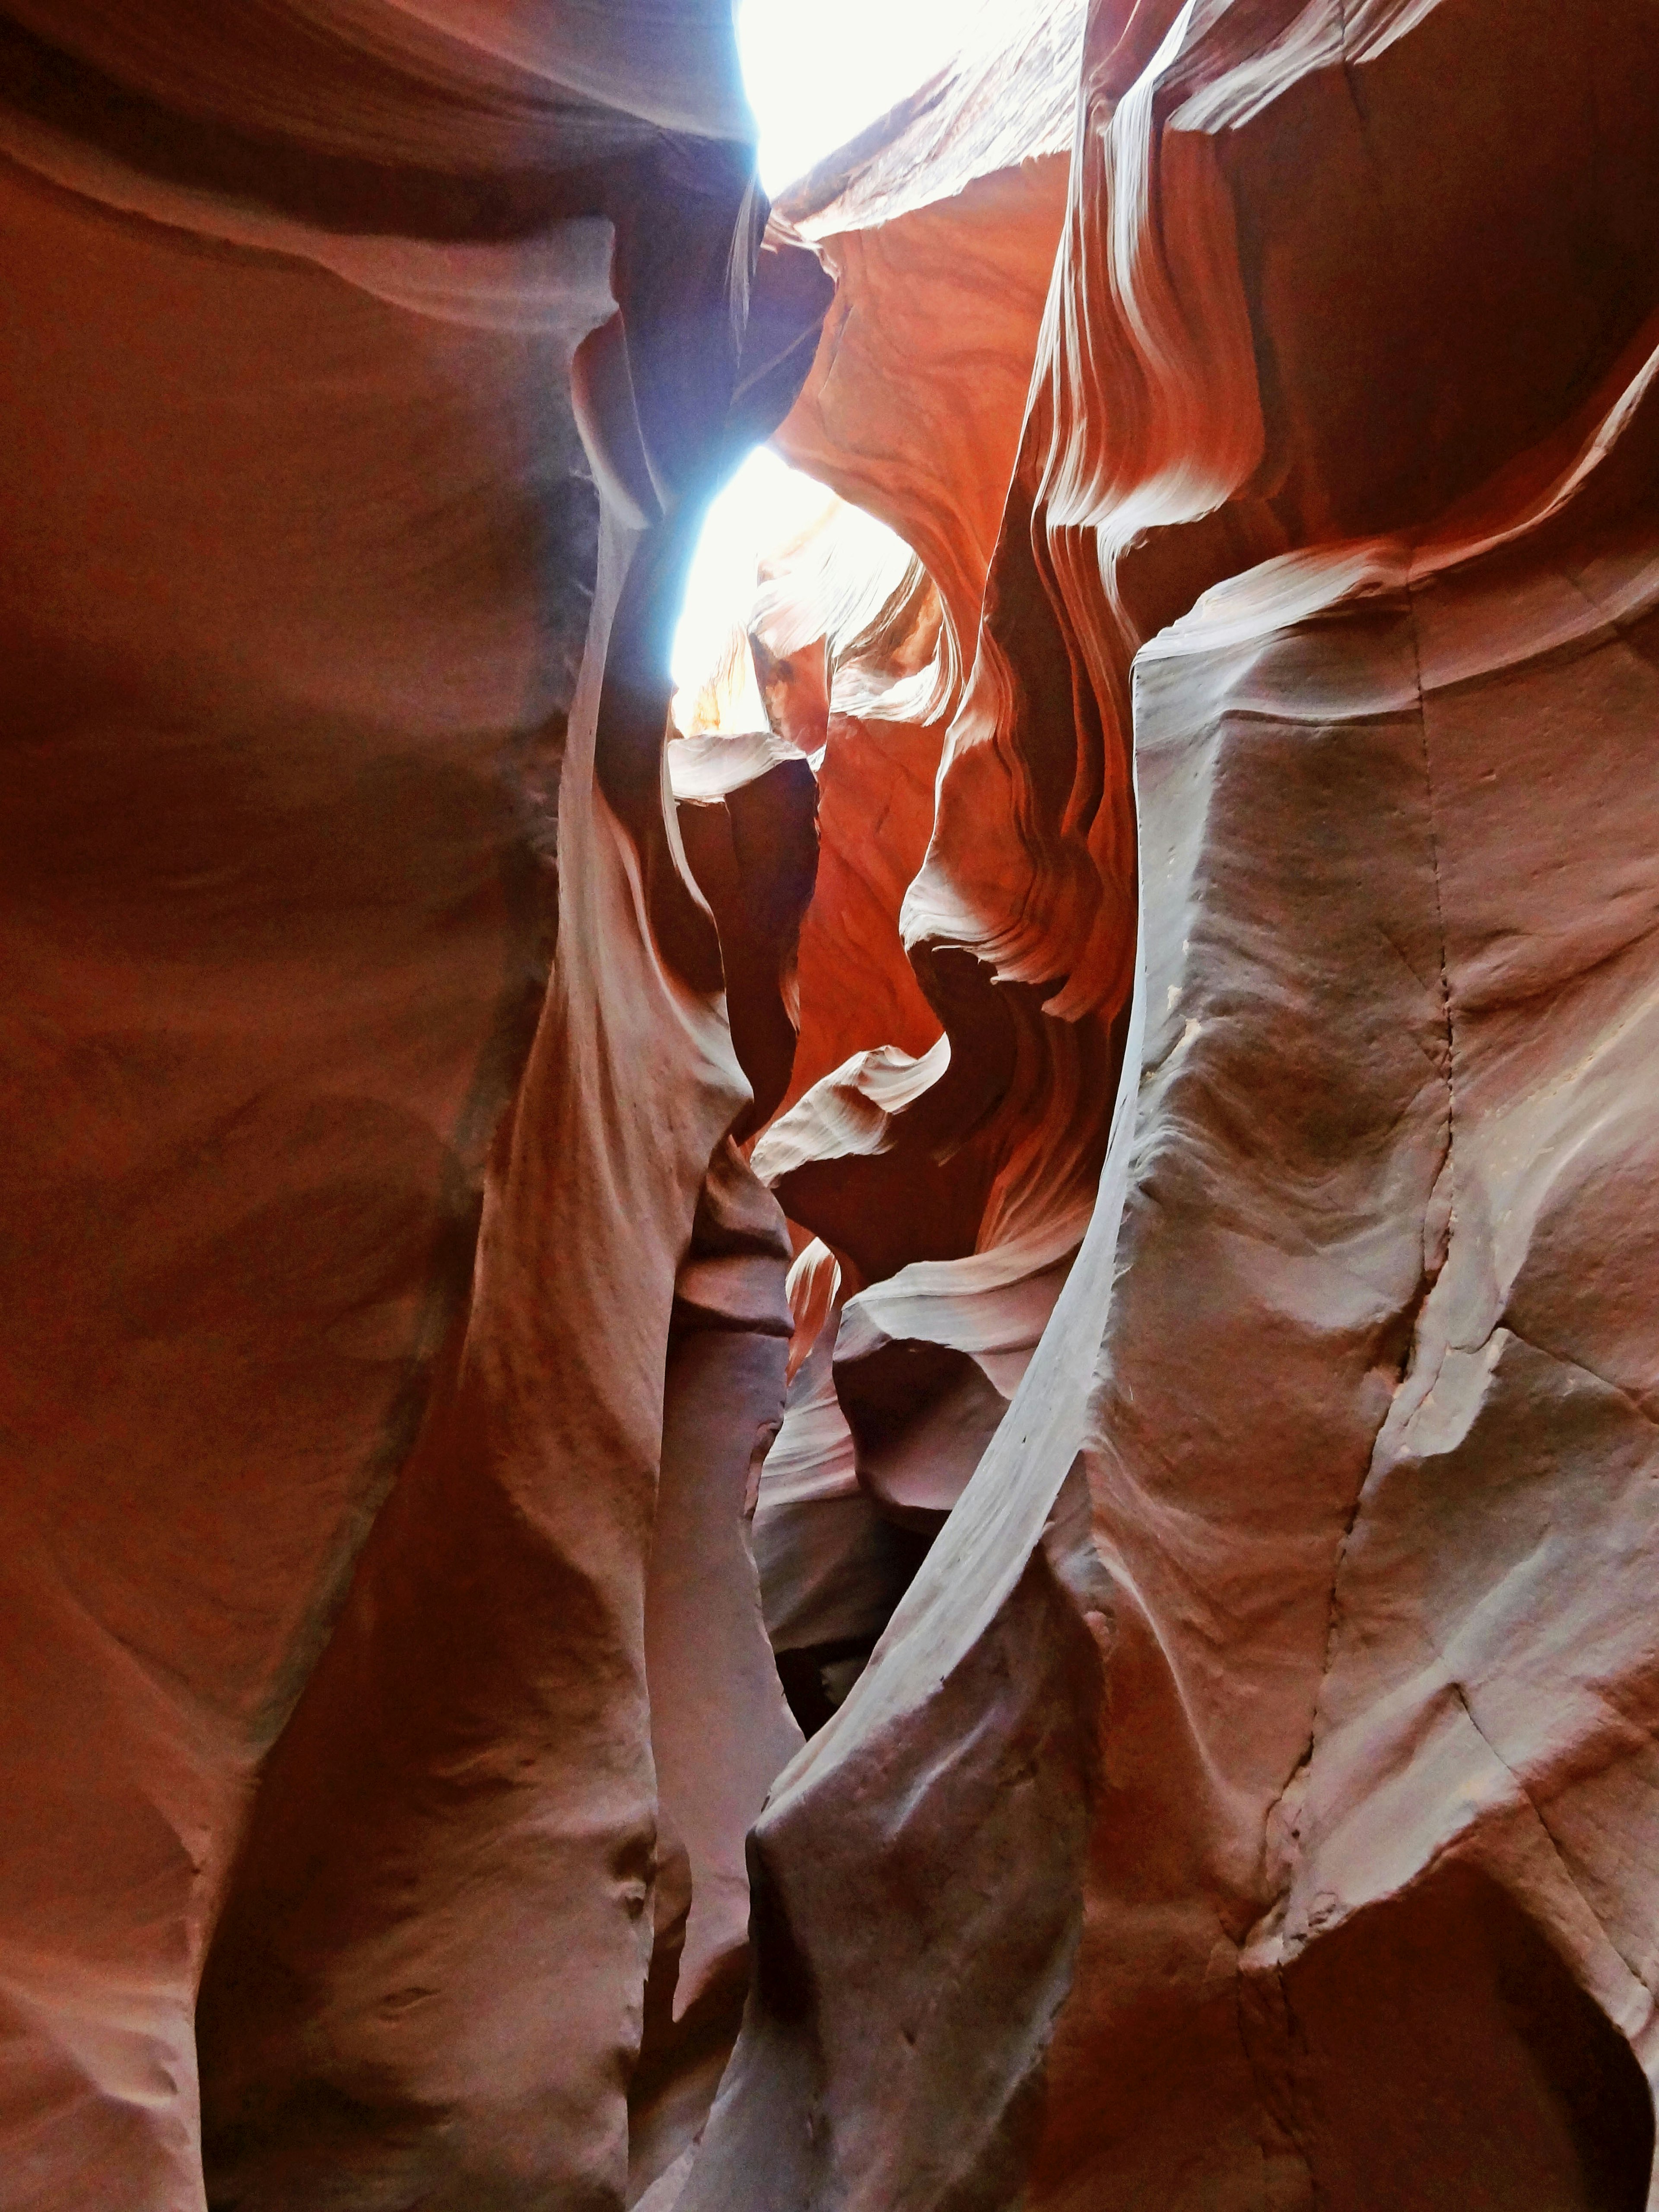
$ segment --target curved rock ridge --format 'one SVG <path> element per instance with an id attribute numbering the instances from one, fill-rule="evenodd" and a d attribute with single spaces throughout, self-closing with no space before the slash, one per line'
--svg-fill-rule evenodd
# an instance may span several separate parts
<path id="1" fill-rule="evenodd" d="M 1065 8 L 1036 17 L 988 9 L 958 63 L 784 198 L 782 211 L 836 273 L 838 291 L 811 375 L 775 442 L 789 457 L 896 523 L 938 586 L 941 620 L 930 692 L 912 708 L 905 687 L 836 681 L 819 797 L 826 873 L 803 931 L 801 1041 L 785 1115 L 763 1137 L 755 1161 L 792 1216 L 854 1261 L 866 1282 L 889 1280 L 879 1319 L 855 1296 L 836 1370 L 871 1494 L 909 1526 L 930 1528 L 960 1492 L 1001 1413 L 1080 1240 L 1092 1201 L 1122 1028 L 1121 1004 L 1058 1022 L 1042 1013 L 1043 994 L 941 938 L 913 940 L 908 968 L 896 956 L 894 919 L 939 831 L 935 793 L 910 786 L 911 835 L 897 848 L 889 834 L 893 784 L 873 727 L 915 712 L 929 738 L 912 749 L 933 783 L 946 720 L 960 703 L 1032 375 L 1063 210 L 1082 14 Z M 868 852 L 855 816 L 873 814 L 905 875 L 882 882 L 868 927 L 828 936 L 849 902 L 830 851 Z M 879 1040 L 842 1029 L 843 1059 L 813 1052 L 814 1012 L 836 995 L 836 972 L 867 1015 L 885 994 L 897 1020 Z M 753 623 L 762 638 L 769 617 L 791 650 L 836 588 L 797 556 L 784 571 L 797 613 L 781 621 L 764 596 Z M 932 1019 L 914 1020 L 919 986 Z"/>
<path id="2" fill-rule="evenodd" d="M 740 1529 L 751 1463 L 781 1416 L 788 1246 L 780 1214 L 726 1140 L 752 1101 L 727 1020 L 720 945 L 663 795 L 667 634 L 700 511 L 723 468 L 777 422 L 806 370 L 830 286 L 811 254 L 764 231 L 728 9 L 341 4 L 121 9 L 14 9 L 0 38 L 0 209 L 9 309 L 0 344 L 13 467 L 0 487 L 5 745 L 6 1369 L 4 1838 L 0 1899 L 0 2202 L 21 2212 L 185 2212 L 215 2205 L 616 2203 L 640 2186 L 675 2158 L 704 2110 L 743 1996 L 744 1829 L 793 1743 Z M 760 888 L 757 940 L 793 892 Z"/>
<path id="3" fill-rule="evenodd" d="M 939 1037 L 939 1021 L 919 988 L 897 933 L 899 904 L 926 849 L 940 737 L 939 710 L 945 681 L 939 650 L 941 611 L 936 587 L 908 548 L 884 526 L 831 496 L 817 520 L 759 562 L 753 597 L 703 679 L 677 694 L 674 710 L 687 732 L 667 745 L 668 770 L 684 836 L 707 836 L 705 812 L 715 801 L 755 806 L 769 787 L 811 793 L 813 860 L 792 908 L 781 992 L 789 1026 L 778 1031 L 787 1083 L 757 1097 L 748 1127 L 757 1129 L 860 1049 L 888 1040 L 923 1051 Z M 738 874 L 751 891 L 782 857 L 776 827 L 755 842 Z M 732 975 L 732 946 L 712 882 L 693 854 L 693 868 L 720 919 L 733 1026 L 741 1024 L 741 997 Z"/>
<path id="4" fill-rule="evenodd" d="M 896 923 L 902 899 L 926 849 L 950 676 L 939 591 L 906 543 L 857 509 L 836 502 L 809 532 L 763 560 L 746 625 L 752 659 L 771 724 L 811 759 L 817 781 L 820 877 L 801 928 L 797 1048 L 782 1109 L 787 1111 L 823 1076 L 864 1048 L 883 1045 L 921 1053 L 938 1041 L 940 1026 L 905 957 Z"/>
<path id="5" fill-rule="evenodd" d="M 999 0 L 967 18 L 963 53 L 908 100 L 782 194 L 778 215 L 817 250 L 838 286 L 807 384 L 775 441 L 787 458 L 890 524 L 915 550 L 942 593 L 957 682 L 971 660 L 987 569 L 996 539 L 1064 207 L 1082 4 L 1030 9 Z"/>
<path id="6" fill-rule="evenodd" d="M 1090 1227 L 1005 1417 L 851 1693 L 775 1786 L 750 1846 L 761 1958 L 745 2028 L 677 2204 L 683 2212 L 802 2206 L 1645 2207 L 1653 2191 L 1655 2030 L 1651 1385 L 1645 1261 L 1658 1218 L 1644 1083 L 1659 906 L 1646 789 L 1659 678 L 1659 196 L 1654 191 L 1659 27 L 1634 4 L 1583 19 L 1547 4 L 1234 5 L 1095 9 L 1080 73 L 1068 216 L 968 696 L 947 738 L 930 854 L 904 917 L 913 958 L 968 948 L 1075 1030 L 1116 1008 L 1125 1062 Z M 845 1142 L 927 1109 L 927 1079 L 891 1066 L 840 1086 Z M 903 1275 L 847 1304 L 841 1345 L 880 1356 Z"/>
<path id="7" fill-rule="evenodd" d="M 926 1551 L 926 1540 L 884 1509 L 861 1480 L 852 1434 L 830 1369 L 848 1274 L 829 1248 L 816 1239 L 799 1252 L 787 1281 L 794 1328 L 788 1355 L 787 1397 L 781 1425 L 759 1469 L 752 1533 L 767 1629 L 793 1712 L 809 1735 L 827 1721 L 866 1661 Z"/>
<path id="8" fill-rule="evenodd" d="M 757 1099 L 739 1131 L 763 1130 L 754 1155 L 763 1179 L 776 1181 L 791 1161 L 813 1167 L 837 1152 L 820 1126 L 828 1091 L 815 1079 L 843 1063 L 856 1071 L 860 1049 L 891 1036 L 926 1054 L 939 1039 L 939 1021 L 918 988 L 897 933 L 900 902 L 926 849 L 948 679 L 939 649 L 943 617 L 937 590 L 911 550 L 881 524 L 833 499 L 812 525 L 760 562 L 753 601 L 705 681 L 680 693 L 675 708 L 694 732 L 666 748 L 686 849 L 720 927 L 733 1036 Z M 843 1296 L 862 1279 L 853 1255 L 811 1241 L 792 1276 L 797 1314 L 786 1418 L 759 1486 L 753 1534 L 769 1632 L 791 1701 L 804 1726 L 817 1726 L 833 1706 L 820 1669 L 835 1669 L 838 1689 L 875 1640 L 921 1554 L 916 1520 L 864 1488 L 830 1368 Z M 791 902 L 786 957 L 761 963 L 782 983 L 764 992 L 766 1033 L 777 1048 L 763 1075 L 745 1045 L 757 1034 L 746 950 L 755 934 L 745 916 L 779 875 L 779 861 L 811 843 L 810 866 L 793 872 L 807 898 Z M 889 1225 L 890 1269 L 927 1233 L 911 1170 Z M 786 837 L 764 795 L 774 784 L 813 811 L 811 840 Z M 854 1225 L 847 1238 L 866 1269 L 882 1266 L 866 1234 Z M 873 1064 L 909 1066 L 902 1048 L 883 1046 Z M 743 853 L 744 808 L 760 808 L 748 854 Z"/>
<path id="9" fill-rule="evenodd" d="M 799 1014 L 798 953 L 802 918 L 812 896 L 819 864 L 816 787 L 811 768 L 796 750 L 769 733 L 672 738 L 665 748 L 676 822 L 688 863 L 717 926 L 732 1042 L 753 1096 L 733 1130 L 741 1139 L 763 1124 L 785 1097 L 796 1054 Z"/>
<path id="10" fill-rule="evenodd" d="M 0 1516 L 0 2212 L 392 2212 L 551 2205 L 605 2212 L 1651 2212 L 1659 2037 L 1656 1008 L 1659 1008 L 1659 20 L 1650 0 L 995 0 L 965 20 L 958 59 L 767 210 L 724 0 L 515 9 L 490 0 L 273 0 L 237 9 L 18 0 L 0 27 L 0 357 L 15 467 L 0 475 L 5 1148 Z M 825 483 L 824 512 L 763 562 L 719 667 L 672 702 L 667 647 L 700 517 L 724 472 L 764 437 Z"/>

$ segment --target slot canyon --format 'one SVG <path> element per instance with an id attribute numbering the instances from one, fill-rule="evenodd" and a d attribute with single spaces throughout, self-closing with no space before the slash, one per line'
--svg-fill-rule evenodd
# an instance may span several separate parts
<path id="1" fill-rule="evenodd" d="M 6 1115 L 0 1203 L 0 2212 L 1659 2212 L 1659 0 L 1001 0 L 966 7 L 928 72 L 769 197 L 729 0 L 0 0 L 0 1056 Z M 795 489 L 690 678 L 674 644 L 707 520 L 755 456 Z M 801 0 L 820 42 L 870 33 Z"/>

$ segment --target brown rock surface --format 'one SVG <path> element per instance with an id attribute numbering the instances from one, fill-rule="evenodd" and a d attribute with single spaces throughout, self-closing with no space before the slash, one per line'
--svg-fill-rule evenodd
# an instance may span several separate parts
<path id="1" fill-rule="evenodd" d="M 679 2207 L 754 2206 L 1645 2206 L 1652 2176 L 1654 1705 L 1646 1273 L 1656 1194 L 1644 1075 L 1659 881 L 1650 837 L 1659 424 L 1651 395 L 1659 43 L 1650 13 L 1445 5 L 1095 10 L 1085 54 L 1071 212 L 972 682 L 949 739 L 930 861 L 905 910 L 911 947 L 965 943 L 1050 990 L 1051 1019 L 1112 1006 L 1132 944 L 1139 971 L 1114 1139 L 1088 1237 L 1006 1419 L 849 1699 L 775 1788 L 752 1845 L 763 1955 L 750 2017 Z M 1133 760 L 1139 864 L 1124 858 Z"/>
<path id="2" fill-rule="evenodd" d="M 1659 996 L 1659 16 L 1642 0 L 1118 0 L 977 16 L 964 57 L 760 220 L 726 9 L 271 7 L 29 5 L 0 30 L 1 362 L 17 468 L 0 478 L 6 1178 L 0 2192 L 3 2212 L 389 2212 L 527 2205 L 677 2212 L 1645 2212 L 1659 2051 L 1655 1024 Z M 792 407 L 780 447 L 897 530 L 915 562 L 842 518 L 767 563 L 732 670 L 672 736 L 665 643 L 698 514 L 721 469 Z"/>
<path id="3" fill-rule="evenodd" d="M 939 587 L 947 615 L 946 648 L 957 672 L 971 661 L 987 570 L 996 543 L 1065 205 L 1082 7 L 1067 0 L 1054 8 L 981 10 L 963 54 L 889 117 L 787 190 L 779 207 L 798 234 L 817 246 L 838 285 L 811 374 L 775 442 L 784 456 L 887 522 L 913 547 Z"/>
<path id="4" fill-rule="evenodd" d="M 21 2209 L 201 2205 L 198 2073 L 216 2203 L 615 2203 L 629 2164 L 626 2095 L 652 1943 L 653 1853 L 690 1873 L 690 1914 L 657 1911 L 689 1984 L 708 1986 L 742 1948 L 741 1834 L 793 1735 L 766 1651 L 738 1517 L 750 1458 L 780 1413 L 787 1249 L 775 1206 L 732 1162 L 742 1223 L 693 1235 L 748 1090 L 727 1035 L 718 951 L 659 801 L 668 620 L 698 510 L 722 459 L 775 422 L 805 370 L 828 287 L 808 256 L 760 240 L 729 22 L 621 7 L 580 18 L 376 9 L 70 8 L 11 11 L 0 118 L 7 283 L 5 483 L 7 1239 L 5 1814 L 0 2202 Z M 651 1562 L 659 1464 L 665 1516 L 698 1533 Z M 737 1734 L 734 1763 L 706 1742 L 701 1698 Z"/>
<path id="5" fill-rule="evenodd" d="M 781 1111 L 862 1049 L 888 1045 L 917 1056 L 936 1043 L 941 1028 L 905 957 L 898 925 L 903 896 L 923 860 L 933 822 L 933 791 L 951 691 L 950 654 L 941 649 L 942 606 L 934 584 L 905 544 L 854 508 L 836 503 L 811 532 L 763 562 L 746 630 L 765 713 L 774 728 L 814 762 L 819 857 L 814 893 L 801 921 L 795 1013 L 799 1036 Z"/>
<path id="6" fill-rule="evenodd" d="M 891 667 L 878 684 L 832 690 L 820 805 L 827 865 L 802 934 L 801 1036 L 788 1109 L 762 1139 L 755 1161 L 792 1216 L 852 1258 L 870 1288 L 852 1300 L 835 1364 L 861 1480 L 872 1499 L 905 1526 L 932 1530 L 964 1486 L 1041 1332 L 1089 1218 L 1121 1041 L 1122 988 L 1060 1022 L 1046 1014 L 1041 979 L 998 974 L 990 922 L 963 933 L 981 844 L 994 854 L 1010 806 L 1030 815 L 1032 794 L 993 793 L 994 813 L 939 859 L 933 794 L 897 836 L 891 823 L 892 780 L 867 755 L 868 716 L 901 721 L 908 690 Z M 962 699 L 964 643 L 976 632 L 1009 471 L 1015 459 L 1062 208 L 1081 13 L 1064 7 L 1030 20 L 1008 9 L 987 13 L 957 64 L 785 197 L 785 211 L 837 274 L 839 292 L 807 384 L 777 438 L 780 447 L 894 520 L 938 579 L 942 616 L 922 723 L 931 780 L 946 717 Z M 900 934 L 909 959 L 892 1030 L 878 1042 L 843 1023 L 838 1039 L 867 1048 L 843 1063 L 813 1050 L 829 1007 L 866 975 L 860 1012 L 881 1012 Z M 908 861 L 908 890 L 875 878 L 870 848 Z M 863 884 L 836 881 L 835 843 L 860 860 Z M 991 895 L 1012 907 L 1027 887 L 1006 867 Z M 934 1017 L 931 1036 L 908 1016 L 919 985 Z M 968 686 L 982 709 L 995 669 Z M 935 858 L 916 876 L 929 836 Z"/>

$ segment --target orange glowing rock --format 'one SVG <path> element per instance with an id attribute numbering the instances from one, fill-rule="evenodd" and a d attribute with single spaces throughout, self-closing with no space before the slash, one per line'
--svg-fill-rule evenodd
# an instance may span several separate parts
<path id="1" fill-rule="evenodd" d="M 1648 1077 L 1656 969 L 1651 726 L 1659 707 L 1659 38 L 1636 4 L 1578 16 L 1491 5 L 1157 6 L 1095 9 L 1079 72 L 1070 203 L 970 678 L 945 744 L 932 845 L 902 922 L 950 1040 L 932 1069 L 867 1057 L 775 1124 L 754 1157 L 782 1194 L 844 1163 L 833 1203 L 856 1226 L 851 1165 L 986 1141 L 1008 1103 L 939 1104 L 968 1052 L 975 977 L 1053 1085 L 1030 1138 L 1112 1116 L 1089 1229 L 1008 1408 L 852 1693 L 775 1786 L 750 1845 L 764 1929 L 757 1997 L 678 2201 L 679 2212 L 757 2212 L 780 2203 L 1629 2207 L 1647 2203 L 1653 2166 L 1653 1747 L 1654 1376 L 1645 1288 L 1659 1217 Z M 983 1230 L 971 1260 L 909 1265 L 846 1303 L 836 1376 L 868 1486 L 909 1510 L 941 1506 L 951 1436 L 969 1457 L 994 1413 L 963 1364 L 971 1300 L 951 1288 L 1005 1242 Z M 1117 1037 L 1122 1077 L 1066 1082 L 1053 1038 Z"/>
<path id="2" fill-rule="evenodd" d="M 557 2205 L 611 2212 L 1081 2212 L 1081 2207 L 1644 2212 L 1653 2192 L 1659 1672 L 1655 1658 L 1659 861 L 1659 32 L 1649 0 L 1111 0 L 975 13 L 963 57 L 767 213 L 756 196 L 728 10 L 18 2 L 0 38 L 9 452 L 0 495 L 6 1166 L 0 2200 L 9 2212 L 352 2212 Z M 723 669 L 670 714 L 667 641 L 693 532 L 723 466 L 772 434 L 846 501 L 765 561 Z"/>

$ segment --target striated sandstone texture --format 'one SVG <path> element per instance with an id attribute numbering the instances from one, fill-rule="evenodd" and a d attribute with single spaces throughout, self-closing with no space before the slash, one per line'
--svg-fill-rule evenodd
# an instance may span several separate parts
<path id="1" fill-rule="evenodd" d="M 1 476 L 5 1151 L 3 1878 L 0 1880 L 0 2202 L 11 2212 L 240 2207 L 612 2205 L 677 2157 L 705 2109 L 744 1996 L 746 1831 L 798 1735 L 770 1661 L 741 1518 L 753 1461 L 781 1417 L 790 1249 L 781 1214 L 732 1146 L 768 1039 L 727 1028 L 720 946 L 664 800 L 666 641 L 701 507 L 723 468 L 779 421 L 807 369 L 830 283 L 807 252 L 764 237 L 727 8 L 297 5 L 24 3 L 0 25 L 1 361 L 9 465 Z M 750 967 L 797 895 L 786 880 L 757 898 Z"/>
<path id="2" fill-rule="evenodd" d="M 727 9 L 280 0 L 255 10 L 12 0 L 0 30 L 1 354 L 15 465 L 0 477 L 5 1094 L 0 2212 L 1652 2212 L 1659 2022 L 1659 1391 L 1650 1290 L 1658 1249 L 1659 14 L 1630 0 L 1101 0 L 976 13 L 957 61 L 782 201 L 757 198 Z M 846 501 L 765 562 L 724 665 L 671 725 L 665 643 L 701 510 L 726 466 L 771 434 Z"/>
<path id="3" fill-rule="evenodd" d="M 1022 1376 L 1083 1237 L 1106 1143 L 1124 1008 L 1102 994 L 1064 1022 L 1043 1015 L 1054 973 L 995 969 L 954 910 L 928 930 L 915 927 L 908 909 L 939 874 L 922 865 L 939 830 L 933 791 L 916 807 L 920 776 L 934 783 L 947 726 L 980 696 L 966 674 L 1000 587 L 993 561 L 1063 226 L 1083 11 L 1069 5 L 1033 14 L 1004 7 L 981 15 L 960 61 L 784 197 L 781 216 L 818 249 L 838 285 L 811 374 L 776 441 L 781 451 L 891 522 L 914 548 L 939 597 L 936 625 L 915 605 L 915 643 L 880 667 L 845 649 L 830 683 L 819 804 L 822 890 L 803 924 L 799 1044 L 788 1109 L 763 1136 L 753 1161 L 793 1221 L 814 1232 L 843 1262 L 836 1328 L 796 1388 L 819 1406 L 818 1366 L 833 1361 L 835 1401 L 847 1424 L 823 1480 L 854 1481 L 890 1523 L 931 1538 L 962 1492 Z M 833 1054 L 818 1051 L 825 1014 L 855 977 L 890 977 L 901 936 L 911 971 L 898 1024 L 879 1039 L 843 1024 Z M 752 625 L 763 677 L 778 590 L 792 582 L 804 634 L 808 604 L 834 620 L 842 594 L 798 560 L 760 596 Z M 1004 793 L 962 847 L 945 903 L 965 899 L 981 832 L 994 868 Z M 836 868 L 844 849 L 865 875 L 866 930 Z M 780 1440 L 793 1496 L 805 1480 L 793 1423 Z M 908 757 L 903 830 L 893 806 L 900 740 Z M 878 880 L 868 858 L 873 844 L 906 869 Z M 1001 871 L 994 896 L 1018 901 L 1027 888 Z M 756 1532 L 768 1580 L 766 1486 Z M 896 628 L 908 611 L 896 597 L 885 611 Z M 918 993 L 933 1020 L 913 1020 Z"/>
<path id="4" fill-rule="evenodd" d="M 1659 889 L 1652 767 L 1659 698 L 1659 20 L 1643 5 L 1147 5 L 1091 9 L 1079 72 L 1068 206 L 970 675 L 945 743 L 933 837 L 902 928 L 959 1058 L 974 983 L 937 988 L 949 960 L 1033 1000 L 1021 1038 L 1095 1025 L 1123 1052 L 1109 1152 L 1087 1234 L 1012 1402 L 850 1697 L 775 1786 L 751 1844 L 758 1966 L 745 2027 L 678 2203 L 681 2212 L 842 2207 L 1631 2208 L 1652 2201 L 1659 1802 L 1652 1254 L 1659 1218 L 1651 1094 Z M 871 1366 L 930 1341 L 913 1318 L 1000 1243 L 982 1224 L 972 1260 L 907 1267 L 844 1304 L 833 1376 L 856 1440 Z M 885 1401 L 902 1441 L 943 1419 L 925 1383 Z M 885 1159 L 945 1072 L 889 1096 Z"/>

